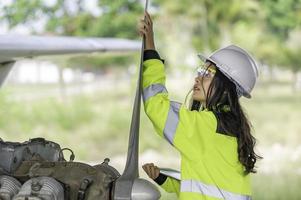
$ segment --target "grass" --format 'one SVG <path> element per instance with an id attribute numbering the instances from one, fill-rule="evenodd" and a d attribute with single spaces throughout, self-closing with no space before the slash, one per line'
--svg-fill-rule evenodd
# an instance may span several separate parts
<path id="1" fill-rule="evenodd" d="M 0 91 L 0 137 L 5 140 L 14 141 L 24 141 L 36 137 L 43 137 L 60 143 L 62 147 L 68 147 L 74 150 L 76 155 L 76 160 L 89 161 L 100 161 L 107 157 L 126 156 L 134 92 L 133 86 L 124 84 L 124 88 L 118 91 L 118 87 L 109 92 L 96 91 L 92 94 L 88 95 L 79 94 L 62 99 L 53 97 L 24 101 L 14 98 L 15 93 L 26 94 L 30 91 L 30 87 L 8 86 Z M 261 81 L 254 91 L 252 100 L 243 100 L 242 102 L 253 124 L 255 136 L 258 140 L 258 151 L 265 159 L 258 163 L 259 173 L 254 175 L 253 182 L 254 199 L 274 200 L 279 199 L 301 199 L 299 188 L 301 184 L 301 153 L 296 155 L 296 149 L 300 146 L 301 134 L 301 92 L 292 92 L 290 81 L 273 82 Z M 151 149 L 158 152 L 163 158 L 146 158 L 164 166 L 169 164 L 164 162 L 164 158 L 169 157 L 178 159 L 177 154 L 167 143 L 153 134 L 153 127 L 145 115 L 142 107 L 141 118 L 140 153 Z M 176 97 L 183 96 L 185 91 L 177 91 L 178 87 L 168 83 L 170 93 L 175 93 Z M 40 86 L 34 88 L 32 92 L 42 90 L 53 89 L 53 86 Z M 175 199 L 174 195 L 162 192 L 162 199 Z M 124 164 L 120 160 L 120 170 Z"/>
<path id="2" fill-rule="evenodd" d="M 281 174 L 259 174 L 255 176 L 257 177 L 253 179 L 253 186 L 254 190 L 253 199 L 264 200 L 281 200 L 285 199 L 294 200 L 299 200 L 301 199 L 301 195 L 300 190 L 301 180 L 300 176 L 301 175 L 297 176 L 294 174 L 288 169 L 285 171 L 281 172 Z"/>

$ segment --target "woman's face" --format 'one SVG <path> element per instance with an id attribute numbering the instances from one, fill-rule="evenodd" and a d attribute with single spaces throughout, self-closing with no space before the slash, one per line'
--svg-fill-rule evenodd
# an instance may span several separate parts
<path id="1" fill-rule="evenodd" d="M 198 75 L 199 76 L 195 77 L 195 82 L 194 84 L 192 97 L 194 101 L 195 100 L 200 101 L 200 102 L 205 103 L 209 87 L 214 77 L 216 70 L 216 69 L 215 65 L 210 62 L 206 62 L 203 66 L 198 69 Z"/>

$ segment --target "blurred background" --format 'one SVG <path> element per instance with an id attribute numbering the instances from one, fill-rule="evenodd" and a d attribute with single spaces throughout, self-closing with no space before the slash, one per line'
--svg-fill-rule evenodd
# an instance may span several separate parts
<path id="1" fill-rule="evenodd" d="M 301 199 L 301 122 L 301 39 L 301 0 L 167 0 L 163 1 L 152 0 L 149 10 L 153 18 L 156 46 L 166 65 L 167 71 L 167 86 L 171 99 L 183 102 L 187 93 L 193 84 L 195 68 L 200 64 L 197 55 L 198 51 L 208 55 L 215 49 L 234 43 L 248 50 L 257 60 L 260 67 L 259 80 L 254 90 L 252 99 L 240 99 L 253 125 L 253 133 L 257 139 L 256 152 L 265 158 L 257 163 L 257 173 L 253 175 L 253 199 L 287 199 L 294 200 Z M 140 52 L 128 53 L 109 53 L 72 57 L 61 56 L 34 60 L 23 60 L 15 66 L 0 93 L 0 137 L 6 141 L 23 141 L 36 137 L 43 137 L 75 150 L 76 160 L 91 163 L 101 163 L 105 157 L 111 157 L 111 164 L 122 173 L 125 164 L 131 116 L 137 80 L 137 70 L 139 66 Z M 0 34 L 45 35 L 61 35 L 87 37 L 114 37 L 140 40 L 136 27 L 143 14 L 144 0 L 6 0 L 0 2 Z M 140 163 L 153 162 L 161 167 L 180 169 L 180 158 L 178 153 L 166 142 L 156 135 L 142 108 L 141 114 L 140 141 Z M 175 199 L 175 196 L 162 191 L 162 199 Z M 140 170 L 140 176 L 146 177 L 145 173 Z"/>

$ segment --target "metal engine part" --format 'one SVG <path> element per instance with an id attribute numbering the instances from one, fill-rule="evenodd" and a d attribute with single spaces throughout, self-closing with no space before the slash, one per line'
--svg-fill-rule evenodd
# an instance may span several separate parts
<path id="1" fill-rule="evenodd" d="M 64 159 L 61 148 L 60 148 L 59 144 L 49 141 L 48 141 L 43 138 L 35 138 L 22 143 L 14 142 L 8 142 L 0 141 L 0 155 L 1 159 L 0 164 L 0 172 L 6 174 L 10 174 L 18 168 L 22 161 L 31 160 L 35 159 L 55 162 L 58 161 L 63 161 Z"/>
<path id="2" fill-rule="evenodd" d="M 3 200 L 11 200 L 19 191 L 21 187 L 21 183 L 16 179 L 12 177 L 4 175 L 2 176 L 0 176 L 0 199 Z"/>
<path id="3" fill-rule="evenodd" d="M 36 177 L 38 178 L 33 178 L 24 183 L 21 188 L 19 192 L 13 199 L 14 200 L 64 200 L 64 190 L 62 185 L 57 181 L 53 178 L 49 177 Z"/>
<path id="4" fill-rule="evenodd" d="M 101 169 L 107 174 L 111 175 L 111 177 L 112 177 L 114 181 L 120 177 L 120 173 L 113 167 L 109 165 L 110 160 L 109 158 L 105 158 L 103 162 L 103 163 L 96 165 L 92 166 L 95 167 L 97 169 Z"/>

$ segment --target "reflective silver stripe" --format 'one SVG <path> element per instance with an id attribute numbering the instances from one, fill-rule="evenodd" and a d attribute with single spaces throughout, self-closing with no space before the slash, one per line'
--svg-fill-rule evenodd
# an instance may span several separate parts
<path id="1" fill-rule="evenodd" d="M 150 97 L 154 96 L 159 93 L 167 93 L 167 90 L 164 85 L 160 84 L 153 84 L 149 86 L 143 90 L 143 101 L 146 102 Z"/>
<path id="2" fill-rule="evenodd" d="M 228 200 L 251 200 L 251 196 L 246 195 L 242 195 L 229 192 L 219 188 L 213 185 L 208 185 L 198 181 L 192 180 L 182 180 L 181 183 L 181 192 L 194 192 L 213 197 Z"/>
<path id="3" fill-rule="evenodd" d="M 176 102 L 170 101 L 170 106 L 168 114 L 165 125 L 164 130 L 163 129 L 164 136 L 169 143 L 173 145 L 174 136 L 176 131 L 179 120 L 179 112 L 181 105 L 180 103 Z"/>

